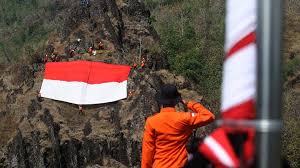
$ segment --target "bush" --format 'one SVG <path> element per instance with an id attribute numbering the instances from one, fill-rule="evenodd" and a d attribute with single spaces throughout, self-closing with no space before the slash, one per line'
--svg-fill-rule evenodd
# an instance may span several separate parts
<path id="1" fill-rule="evenodd" d="M 158 0 L 145 0 L 144 2 L 147 7 L 151 10 L 155 9 L 159 4 L 161 2 Z"/>
<path id="2" fill-rule="evenodd" d="M 219 11 L 210 11 L 210 17 L 206 18 L 205 12 L 207 12 L 204 1 L 192 0 L 188 0 L 186 1 L 165 1 L 158 6 L 154 11 L 155 21 L 157 22 L 153 23 L 161 38 L 161 51 L 168 59 L 171 70 L 178 74 L 184 75 L 197 84 L 202 93 L 213 99 L 218 99 L 220 95 L 222 68 L 224 36 L 224 23 L 225 13 L 223 12 L 224 8 L 219 9 Z M 208 24 L 209 30 L 204 30 L 206 23 Z M 211 1 L 211 7 L 215 7 L 215 2 Z M 156 0 L 147 0 L 153 2 Z M 205 19 L 210 19 L 207 22 Z"/>
<path id="3" fill-rule="evenodd" d="M 287 61 L 284 65 L 283 68 L 284 77 L 287 78 L 289 76 L 290 76 L 294 75 L 297 71 L 298 70 L 300 69 L 300 60 L 296 57 L 292 59 Z"/>

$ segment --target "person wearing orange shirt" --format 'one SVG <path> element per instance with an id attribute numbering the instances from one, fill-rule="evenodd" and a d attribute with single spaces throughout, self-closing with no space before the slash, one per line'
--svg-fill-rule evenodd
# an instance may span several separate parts
<path id="1" fill-rule="evenodd" d="M 144 68 L 145 66 L 146 61 L 144 57 L 143 56 L 141 63 L 141 68 Z"/>
<path id="2" fill-rule="evenodd" d="M 142 151 L 142 155 L 141 168 L 180 168 L 184 166 L 187 160 L 188 152 L 187 154 L 186 146 L 187 142 L 193 131 L 193 129 L 206 125 L 214 121 L 215 117 L 209 110 L 199 103 L 192 101 L 186 102 L 182 100 L 181 95 L 177 90 L 176 86 L 170 84 L 162 85 L 160 92 L 156 95 L 156 99 L 161 106 L 160 112 L 147 118 L 145 125 L 145 129 L 143 137 Z M 175 106 L 180 102 L 184 103 L 192 112 L 176 112 Z"/>

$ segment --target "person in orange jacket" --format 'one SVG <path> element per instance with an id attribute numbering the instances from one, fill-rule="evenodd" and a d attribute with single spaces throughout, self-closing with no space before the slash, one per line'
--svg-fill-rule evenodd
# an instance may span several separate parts
<path id="1" fill-rule="evenodd" d="M 177 90 L 176 86 L 170 84 L 162 85 L 161 91 L 156 95 L 156 99 L 161 106 L 160 112 L 147 118 L 143 138 L 142 151 L 142 155 L 141 168 L 179 168 L 183 167 L 187 160 L 188 152 L 187 154 L 186 146 L 188 139 L 191 135 L 194 129 L 208 124 L 215 120 L 215 116 L 209 110 L 199 103 L 192 101 L 186 102 L 182 100 L 181 95 Z M 174 107 L 180 102 L 184 103 L 192 112 L 177 112 Z"/>
<path id="2" fill-rule="evenodd" d="M 141 68 L 144 68 L 145 66 L 146 61 L 144 57 L 143 56 L 141 63 Z"/>

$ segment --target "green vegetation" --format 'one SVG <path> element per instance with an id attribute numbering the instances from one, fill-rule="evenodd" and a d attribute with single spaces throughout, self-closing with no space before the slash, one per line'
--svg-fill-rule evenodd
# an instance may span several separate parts
<path id="1" fill-rule="evenodd" d="M 170 67 L 174 72 L 185 76 L 197 83 L 201 92 L 206 95 L 208 99 L 215 100 L 219 100 L 220 92 L 223 55 L 225 10 L 223 1 L 216 1 L 204 0 L 206 1 L 192 0 L 181 1 L 175 0 L 146 0 L 145 3 L 152 11 L 152 18 L 151 20 L 161 39 L 161 44 L 159 48 L 156 45 L 156 51 L 161 51 L 163 55 L 167 56 Z"/>
<path id="2" fill-rule="evenodd" d="M 46 16 L 53 12 L 51 6 L 50 1 L 46 0 L 30 0 L 26 1 L 22 0 L 0 0 L 0 3 L 6 5 L 1 5 L 0 8 L 1 15 L 0 16 L 0 37 L 1 35 L 0 44 L 0 63 L 7 62 L 14 62 L 21 59 L 22 57 L 25 58 L 33 54 L 41 45 L 46 39 L 49 33 L 54 29 L 51 25 L 51 21 L 46 19 L 45 15 Z"/>
<path id="3" fill-rule="evenodd" d="M 187 0 L 183 1 L 175 0 L 145 0 L 145 2 L 152 12 L 151 21 L 160 36 L 161 40 L 160 46 L 153 47 L 149 52 L 160 52 L 168 57 L 168 61 L 170 65 L 170 69 L 176 73 L 184 75 L 198 84 L 199 90 L 209 101 L 214 103 L 216 111 L 220 101 L 220 91 L 223 54 L 224 34 L 225 1 L 195 0 Z M 282 134 L 282 154 L 288 161 L 292 168 L 296 168 L 300 167 L 300 159 L 299 154 L 300 144 L 299 117 L 300 101 L 295 101 L 300 99 L 300 95 L 291 89 L 286 90 L 284 96 L 284 105 L 283 114 L 284 126 Z M 286 81 L 288 76 L 294 76 L 300 69 L 300 61 L 298 55 L 293 59 L 283 63 L 283 73 Z M 289 27 L 289 29 L 295 29 L 295 27 Z"/>
<path id="4" fill-rule="evenodd" d="M 292 76 L 296 74 L 295 73 L 300 69 L 300 62 L 299 58 L 295 57 L 295 58 L 290 60 L 289 58 L 288 62 L 287 60 L 283 66 L 284 79 L 285 78 L 286 80 L 288 76 Z"/>
<path id="5" fill-rule="evenodd" d="M 184 75 L 196 83 L 199 89 L 200 93 L 204 95 L 215 111 L 219 110 L 221 80 L 222 72 L 224 37 L 225 0 L 143 0 L 151 11 L 152 15 L 150 20 L 161 38 L 161 43 L 153 45 L 149 50 L 153 55 L 162 55 L 168 57 L 169 67 L 174 73 Z M 41 53 L 37 51 L 41 48 L 48 37 L 49 33 L 53 32 L 58 27 L 54 17 L 59 7 L 55 6 L 55 1 L 49 0 L 0 0 L 0 66 L 9 63 L 15 63 L 25 58 L 29 60 L 37 60 Z M 300 145 L 300 126 L 299 122 L 300 112 L 300 94 L 290 88 L 287 88 L 284 95 L 284 106 L 283 111 L 284 127 L 282 133 L 282 153 L 287 159 L 293 168 L 300 168 L 300 157 L 299 153 Z M 285 45 L 299 52 L 297 47 L 292 47 L 297 41 L 297 34 L 298 30 L 296 25 L 298 16 L 297 10 L 299 5 L 295 4 L 300 2 L 293 0 L 288 0 L 287 7 L 289 15 L 285 19 L 290 21 L 286 27 L 291 32 L 285 36 L 292 44 Z M 288 60 L 283 66 L 283 73 L 286 81 L 288 76 L 294 76 L 300 69 L 300 60 L 298 54 L 294 59 Z M 5 101 L 5 97 L 0 97 L 0 104 Z M 10 119 L 2 122 L 11 123 Z M 3 125 L 2 131 L 6 124 Z M 7 132 L 11 132 L 10 128 Z"/>

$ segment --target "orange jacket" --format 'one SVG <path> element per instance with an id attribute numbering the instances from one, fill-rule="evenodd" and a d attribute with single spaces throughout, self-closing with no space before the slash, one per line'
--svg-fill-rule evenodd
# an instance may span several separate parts
<path id="1" fill-rule="evenodd" d="M 145 125 L 145 129 L 144 133 L 142 151 L 142 159 L 141 168 L 178 168 L 182 167 L 186 163 L 187 157 L 186 144 L 194 128 L 206 125 L 213 121 L 216 117 L 211 112 L 199 103 L 194 102 L 190 101 L 187 105 L 188 108 L 194 112 L 176 112 L 175 108 L 168 107 L 161 109 L 160 113 L 159 113 L 148 118 Z"/>

